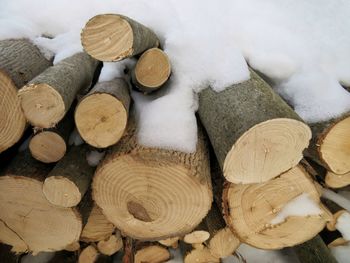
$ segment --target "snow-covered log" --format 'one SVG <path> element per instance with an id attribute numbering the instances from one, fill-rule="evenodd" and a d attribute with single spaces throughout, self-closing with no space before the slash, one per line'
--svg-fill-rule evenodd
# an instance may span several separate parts
<path id="1" fill-rule="evenodd" d="M 19 99 L 17 95 L 18 89 L 19 89 L 51 65 L 51 62 L 46 59 L 41 53 L 37 47 L 27 40 L 23 39 L 12 40 L 4 40 L 0 41 L 0 96 L 1 100 L 0 109 L 0 152 L 2 152 L 17 142 L 21 137 L 26 127 L 26 119 L 22 112 Z"/>
<path id="2" fill-rule="evenodd" d="M 201 221 L 209 211 L 212 200 L 212 196 L 208 155 L 204 137 L 200 133 L 196 152 L 191 154 L 164 149 L 143 147 L 137 144 L 135 120 L 131 118 L 125 135 L 116 146 L 112 147 L 96 171 L 93 181 L 93 197 L 98 206 L 102 208 L 103 214 L 124 234 L 140 240 L 160 240 L 170 237 L 183 235 L 193 230 Z"/>
<path id="3" fill-rule="evenodd" d="M 115 79 L 111 81 L 97 83 L 93 89 L 79 102 L 75 112 L 75 122 L 80 135 L 89 144 L 98 148 L 104 148 L 112 145 L 118 142 L 122 136 L 126 128 L 130 103 L 130 99 L 128 85 L 123 79 Z"/>
<path id="4" fill-rule="evenodd" d="M 169 59 L 165 52 L 160 49 L 156 48 L 152 48 L 143 53 L 139 59 L 131 75 L 133 84 L 142 92 L 147 93 L 154 91 L 160 88 L 168 79 L 170 75 L 171 71 L 171 67 Z"/>
<path id="5" fill-rule="evenodd" d="M 18 94 L 21 100 L 21 105 L 24 113 L 28 121 L 34 126 L 40 128 L 50 128 L 55 126 L 63 118 L 70 108 L 79 91 L 90 86 L 92 81 L 95 70 L 98 64 L 98 62 L 83 51 L 61 61 L 43 72 L 38 76 L 32 80 L 25 86 L 19 90 Z"/>
<path id="6" fill-rule="evenodd" d="M 269 85 L 258 76 L 255 72 L 251 71 L 251 79 L 242 83 L 233 85 L 225 90 L 218 93 L 209 88 L 199 93 L 199 116 L 209 136 L 210 140 L 226 179 L 233 183 L 255 183 L 264 182 L 277 176 L 295 166 L 303 157 L 302 152 L 308 146 L 311 135 L 310 129 L 290 107 L 273 91 Z"/>
<path id="7" fill-rule="evenodd" d="M 100 14 L 90 19 L 86 24 L 81 33 L 81 40 L 84 50 L 93 57 L 101 61 L 118 61 L 128 57 L 140 54 L 148 49 L 159 46 L 159 40 L 152 30 L 130 18 L 119 14 Z"/>

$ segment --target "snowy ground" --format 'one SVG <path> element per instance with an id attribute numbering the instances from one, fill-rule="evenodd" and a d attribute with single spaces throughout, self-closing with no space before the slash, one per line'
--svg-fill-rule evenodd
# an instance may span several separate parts
<path id="1" fill-rule="evenodd" d="M 133 95 L 140 115 L 140 124 L 139 141 L 145 145 L 172 148 L 190 152 L 195 149 L 197 128 L 194 113 L 197 107 L 196 96 L 193 92 L 210 86 L 217 90 L 221 90 L 230 84 L 240 82 L 249 77 L 246 61 L 251 65 L 274 80 L 276 89 L 294 105 L 296 111 L 307 121 L 318 121 L 336 116 L 350 109 L 350 95 L 341 85 L 350 86 L 350 20 L 348 16 L 350 12 L 350 2 L 343 0 L 283 0 L 221 0 L 219 5 L 217 1 L 186 0 L 75 0 L 54 0 L 49 2 L 42 0 L 2 0 L 0 14 L 0 39 L 14 37 L 27 37 L 48 48 L 56 54 L 55 62 L 80 50 L 80 30 L 89 18 L 100 13 L 121 13 L 129 16 L 152 28 L 161 38 L 163 48 L 169 55 L 173 68 L 173 74 L 165 95 L 160 97 Z M 127 61 L 105 67 L 102 73 L 104 81 L 122 73 L 120 69 L 129 63 Z M 54 36 L 52 40 L 40 36 Z"/>

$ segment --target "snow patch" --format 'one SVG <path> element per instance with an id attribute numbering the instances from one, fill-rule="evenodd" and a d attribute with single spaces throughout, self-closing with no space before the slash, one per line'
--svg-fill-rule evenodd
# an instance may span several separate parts
<path id="1" fill-rule="evenodd" d="M 335 226 L 339 232 L 341 232 L 342 235 L 344 239 L 350 241 L 350 213 L 346 212 L 344 213 L 343 213 L 338 217 L 337 222 Z"/>
<path id="2" fill-rule="evenodd" d="M 285 221 L 287 217 L 294 216 L 298 216 L 305 217 L 311 215 L 318 215 L 322 213 L 322 211 L 319 206 L 315 201 L 311 199 L 307 193 L 303 193 L 290 201 L 286 204 L 273 220 L 271 220 L 271 224 L 279 224 Z"/>
<path id="3" fill-rule="evenodd" d="M 128 58 L 118 62 L 104 62 L 103 65 L 99 78 L 98 82 L 110 81 L 116 78 L 121 78 L 125 77 L 125 70 L 130 70 L 134 67 L 136 63 L 136 59 L 132 58 Z"/>
<path id="4" fill-rule="evenodd" d="M 350 252 L 350 245 L 345 245 L 347 246 L 339 246 L 330 248 L 331 251 L 334 256 L 338 262 L 339 263 L 347 263 L 349 262 Z"/>
<path id="5" fill-rule="evenodd" d="M 322 197 L 323 197 L 330 200 L 334 202 L 346 210 L 350 212 L 350 200 L 345 197 L 330 190 L 324 188 L 322 192 Z"/>
<path id="6" fill-rule="evenodd" d="M 97 166 L 103 158 L 105 155 L 105 151 L 101 152 L 94 150 L 89 152 L 88 152 L 86 156 L 86 159 L 89 165 L 93 167 Z"/>
<path id="7" fill-rule="evenodd" d="M 71 132 L 68 142 L 69 145 L 73 145 L 78 146 L 84 143 L 83 139 L 82 138 L 78 132 L 76 128 Z"/>

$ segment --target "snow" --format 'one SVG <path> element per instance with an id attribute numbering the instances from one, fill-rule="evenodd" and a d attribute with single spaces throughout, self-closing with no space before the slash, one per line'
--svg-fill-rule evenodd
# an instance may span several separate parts
<path id="1" fill-rule="evenodd" d="M 0 14 L 0 39 L 25 37 L 56 54 L 54 63 L 82 50 L 79 38 L 81 29 L 89 18 L 99 13 L 121 13 L 137 20 L 153 29 L 160 38 L 162 46 L 169 57 L 173 68 L 171 80 L 162 97 L 156 96 L 145 97 L 140 94 L 133 94 L 139 118 L 139 130 L 138 137 L 141 143 L 147 146 L 164 147 L 190 152 L 195 151 L 197 131 L 195 113 L 198 106 L 196 92 L 209 86 L 218 91 L 231 84 L 242 82 L 250 77 L 246 61 L 253 67 L 268 76 L 272 81 L 277 91 L 289 101 L 306 121 L 313 122 L 329 119 L 350 110 L 350 93 L 346 92 L 341 85 L 350 85 L 350 21 L 348 17 L 350 10 L 350 2 L 343 0 L 307 0 L 303 1 L 285 0 L 221 0 L 220 4 L 212 0 L 176 0 L 79 0 L 51 0 L 49 6 L 45 0 L 2 0 Z M 121 76 L 127 63 L 106 64 L 100 76 L 101 81 Z"/>
<path id="2" fill-rule="evenodd" d="M 20 262 L 23 263 L 44 263 L 48 262 L 54 257 L 55 253 L 56 252 L 41 252 L 36 255 L 28 254 L 22 257 Z"/>
<path id="3" fill-rule="evenodd" d="M 279 224 L 285 221 L 287 217 L 294 216 L 298 216 L 305 217 L 311 215 L 318 215 L 322 213 L 322 211 L 319 206 L 315 201 L 311 199 L 307 193 L 304 193 L 296 197 L 287 203 L 277 215 L 271 222 L 271 224 Z"/>
<path id="4" fill-rule="evenodd" d="M 341 207 L 350 212 L 350 200 L 346 197 L 340 194 L 338 194 L 328 189 L 326 189 L 324 188 L 322 192 L 322 197 L 323 197 L 332 201 L 339 205 Z"/>
<path id="5" fill-rule="evenodd" d="M 97 166 L 101 160 L 102 160 L 105 155 L 105 151 L 101 152 L 94 150 L 87 153 L 86 159 L 89 165 L 93 167 Z"/>
<path id="6" fill-rule="evenodd" d="M 344 212 L 338 217 L 336 225 L 337 230 L 341 233 L 344 239 L 350 241 L 350 213 L 346 212 Z"/>
<path id="7" fill-rule="evenodd" d="M 84 143 L 83 139 L 81 137 L 76 128 L 71 132 L 68 142 L 68 145 L 73 145 L 78 146 Z"/>
<path id="8" fill-rule="evenodd" d="M 330 248 L 332 253 L 338 262 L 339 263 L 347 263 L 349 262 L 350 252 L 350 245 L 347 245 L 343 246 L 339 246 Z"/>

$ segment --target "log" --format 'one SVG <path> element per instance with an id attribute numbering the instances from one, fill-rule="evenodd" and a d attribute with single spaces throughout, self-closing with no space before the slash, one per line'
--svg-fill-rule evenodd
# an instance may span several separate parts
<path id="1" fill-rule="evenodd" d="M 128 130 L 117 146 L 112 147 L 96 171 L 93 181 L 93 196 L 96 203 L 102 209 L 103 213 L 123 234 L 136 239 L 154 241 L 176 236 L 181 236 L 193 230 L 201 221 L 210 209 L 212 199 L 211 184 L 209 170 L 209 163 L 206 146 L 203 136 L 200 133 L 196 152 L 191 154 L 162 149 L 143 147 L 137 144 L 136 135 L 136 127 L 134 118 L 130 118 Z"/>
<path id="2" fill-rule="evenodd" d="M 141 263 L 145 262 L 150 263 L 158 263 L 167 262 L 170 258 L 170 253 L 167 248 L 158 244 L 148 243 L 144 243 L 140 244 L 137 244 L 135 250 L 136 252 L 134 258 L 134 263 Z"/>
<path id="3" fill-rule="evenodd" d="M 251 79 L 242 83 L 233 85 L 218 93 L 209 88 L 199 93 L 199 116 L 208 134 L 225 177 L 230 183 L 255 183 L 264 182 L 277 176 L 298 164 L 303 157 L 302 152 L 308 145 L 311 135 L 310 129 L 290 107 L 255 73 L 251 70 Z"/>
<path id="4" fill-rule="evenodd" d="M 318 234 L 317 236 L 306 242 L 301 245 L 298 245 L 294 247 L 294 251 L 295 251 L 300 261 L 300 262 L 307 263 L 337 263 L 337 261 L 333 256 L 327 247 L 322 240 Z"/>
<path id="5" fill-rule="evenodd" d="M 304 169 L 300 166 L 296 166 L 279 177 L 264 183 L 256 184 L 242 185 L 226 184 L 223 193 L 224 216 L 226 222 L 234 233 L 241 241 L 257 248 L 266 249 L 278 249 L 303 243 L 318 234 L 325 226 L 328 219 L 328 215 L 325 211 L 320 215 L 298 216 L 290 216 L 284 221 L 278 224 L 272 224 L 271 222 L 283 208 L 287 203 L 303 193 L 307 193 L 310 198 L 320 205 L 320 199 L 316 188 L 313 182 Z"/>
<path id="6" fill-rule="evenodd" d="M 99 255 L 99 253 L 95 247 L 94 245 L 90 245 L 83 249 L 79 255 L 78 263 L 94 263 L 96 262 Z"/>
<path id="7" fill-rule="evenodd" d="M 185 235 L 183 239 L 183 240 L 185 243 L 193 245 L 193 246 L 200 245 L 208 240 L 210 236 L 205 220 L 204 218 L 201 223 L 191 232 Z"/>
<path id="8" fill-rule="evenodd" d="M 181 238 L 177 237 L 172 237 L 174 238 L 169 238 L 157 241 L 162 245 L 170 248 L 177 249 L 179 244 L 179 239 Z"/>
<path id="9" fill-rule="evenodd" d="M 171 67 L 169 59 L 165 52 L 158 48 L 152 48 L 143 53 L 138 60 L 134 69 L 131 75 L 132 82 L 136 87 L 136 88 L 145 93 L 149 93 L 157 90 L 162 87 L 169 78 L 171 71 Z"/>
<path id="10" fill-rule="evenodd" d="M 43 164 L 32 158 L 28 150 L 18 154 L 5 171 L 0 175 L 0 212 L 0 222 L 6 227 L 8 231 L 0 231 L 0 240 L 16 248 L 21 248 L 15 252 L 23 252 L 27 251 L 35 253 L 43 251 L 57 251 L 63 249 L 74 242 L 78 241 L 82 227 L 81 219 L 76 210 L 71 208 L 63 208 L 55 206 L 48 202 L 42 193 L 43 181 L 52 167 Z"/>
<path id="11" fill-rule="evenodd" d="M 97 83 L 95 87 L 79 102 L 75 112 L 75 122 L 79 133 L 84 140 L 89 144 L 97 148 L 105 148 L 118 142 L 126 129 L 130 102 L 130 99 L 128 85 L 123 79 L 115 79 L 111 81 Z"/>
<path id="12" fill-rule="evenodd" d="M 89 166 L 86 159 L 86 155 L 90 149 L 85 145 L 81 145 L 79 146 L 73 146 L 60 162 L 59 161 L 45 179 L 43 186 L 43 192 L 48 201 L 54 205 L 62 207 L 73 207 L 78 205 L 89 188 L 94 172 L 94 167 Z"/>
<path id="13" fill-rule="evenodd" d="M 18 94 L 21 100 L 21 106 L 27 119 L 33 126 L 41 128 L 52 128 L 63 118 L 71 106 L 76 96 L 79 91 L 90 86 L 93 78 L 94 72 L 97 66 L 98 62 L 85 53 L 81 52 L 76 54 L 61 61 L 55 65 L 49 68 L 32 80 L 25 86 L 19 90 Z"/>
<path id="14" fill-rule="evenodd" d="M 65 248 L 64 250 L 71 252 L 77 251 L 80 250 L 80 243 L 77 241 L 71 244 L 66 247 Z"/>
<path id="15" fill-rule="evenodd" d="M 312 131 L 312 139 L 309 148 L 305 153 L 305 155 L 334 173 L 339 174 L 344 174 L 350 172 L 350 141 L 348 138 L 350 131 L 350 113 L 348 112 L 339 117 L 323 122 L 309 124 Z"/>
<path id="16" fill-rule="evenodd" d="M 99 241 L 97 245 L 99 252 L 105 255 L 110 256 L 114 254 L 123 248 L 123 241 L 119 231 L 115 234 L 110 236 L 108 239 Z"/>
<path id="17" fill-rule="evenodd" d="M 184 263 L 209 263 L 207 262 L 214 263 L 219 263 L 220 259 L 215 257 L 210 253 L 209 249 L 204 247 L 202 248 L 197 248 L 193 249 L 189 246 L 185 246 L 181 243 L 181 249 L 184 256 Z"/>
<path id="18" fill-rule="evenodd" d="M 46 59 L 41 53 L 38 48 L 27 40 L 23 39 L 18 39 L 14 40 L 0 40 L 0 98 L 2 98 L 0 108 L 0 152 L 4 151 L 16 143 L 21 137 L 26 127 L 26 120 L 20 106 L 20 101 L 17 95 L 17 91 L 24 85 L 51 65 L 51 62 Z"/>
<path id="19" fill-rule="evenodd" d="M 123 243 L 124 245 L 124 254 L 122 259 L 122 263 L 134 263 L 134 244 L 133 240 L 129 237 L 126 237 Z"/>
<path id="20" fill-rule="evenodd" d="M 80 240 L 87 243 L 96 242 L 103 240 L 104 240 L 110 237 L 114 231 L 114 225 L 106 219 L 106 218 L 102 213 L 101 209 L 94 203 L 92 205 L 92 209 L 87 217 L 87 223 L 84 225 Z"/>
<path id="21" fill-rule="evenodd" d="M 101 61 L 117 61 L 140 54 L 148 49 L 159 46 L 159 40 L 152 30 L 128 17 L 117 14 L 100 14 L 90 19 L 86 24 L 81 33 L 81 40 L 84 50 L 93 57 Z"/>
<path id="22" fill-rule="evenodd" d="M 325 177 L 325 182 L 328 187 L 333 188 L 342 188 L 347 186 L 350 185 L 350 172 L 340 175 L 341 174 L 336 174 L 330 171 L 328 171 Z"/>
<path id="23" fill-rule="evenodd" d="M 74 127 L 73 111 L 72 107 L 66 115 L 63 120 L 59 122 L 57 126 L 53 128 L 37 130 L 31 139 L 29 143 L 29 149 L 33 157 L 38 160 L 45 163 L 50 163 L 57 162 L 62 159 L 66 152 L 68 147 L 68 143 L 69 137 Z"/>

